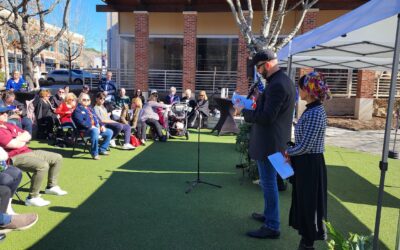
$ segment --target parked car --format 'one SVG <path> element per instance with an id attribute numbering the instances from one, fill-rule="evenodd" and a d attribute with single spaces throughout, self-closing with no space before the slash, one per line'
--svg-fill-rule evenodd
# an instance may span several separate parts
<path id="1" fill-rule="evenodd" d="M 68 83 L 69 81 L 69 70 L 59 69 L 61 70 L 54 70 L 47 74 L 47 80 L 50 85 L 55 84 L 61 84 Z M 75 69 L 71 71 L 71 79 L 73 84 L 78 85 L 83 85 L 83 84 L 86 79 L 96 79 L 97 81 L 98 77 L 97 76 L 89 72 L 83 70 Z"/>

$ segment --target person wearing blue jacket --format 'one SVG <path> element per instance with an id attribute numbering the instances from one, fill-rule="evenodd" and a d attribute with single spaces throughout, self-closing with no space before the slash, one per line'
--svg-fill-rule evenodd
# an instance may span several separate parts
<path id="1" fill-rule="evenodd" d="M 112 73 L 111 71 L 107 71 L 106 75 L 106 79 L 102 80 L 99 85 L 99 91 L 103 92 L 106 96 L 106 102 L 115 102 L 115 95 L 117 94 L 117 90 L 115 81 L 112 80 Z"/>
<path id="2" fill-rule="evenodd" d="M 6 90 L 12 90 L 15 92 L 21 91 L 21 89 L 27 89 L 27 85 L 25 81 L 21 76 L 19 71 L 15 70 L 14 72 L 13 70 L 13 78 L 11 78 L 7 81 L 6 86 Z"/>
<path id="3" fill-rule="evenodd" d="M 78 129 L 85 131 L 85 135 L 90 137 L 91 143 L 91 147 L 90 151 L 92 156 L 94 160 L 100 160 L 99 154 L 102 155 L 110 155 L 107 151 L 111 139 L 113 135 L 112 130 L 106 128 L 94 111 L 90 106 L 90 98 L 88 94 L 81 94 L 79 97 L 79 103 L 74 111 L 72 115 L 72 119 Z M 103 143 L 99 146 L 99 136 L 103 137 Z"/>

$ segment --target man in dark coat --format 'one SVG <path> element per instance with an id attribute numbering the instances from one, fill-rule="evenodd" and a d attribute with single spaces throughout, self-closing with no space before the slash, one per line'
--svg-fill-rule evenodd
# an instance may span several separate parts
<path id="1" fill-rule="evenodd" d="M 258 52 L 253 59 L 253 63 L 256 67 L 258 72 L 265 79 L 267 83 L 264 90 L 258 94 L 255 110 L 243 110 L 243 113 L 245 121 L 253 124 L 250 137 L 249 152 L 251 158 L 257 161 L 260 179 L 260 183 L 264 194 L 264 199 L 265 205 L 263 214 L 253 213 L 252 218 L 265 223 L 259 230 L 247 232 L 247 236 L 261 238 L 279 238 L 280 234 L 279 199 L 277 183 L 277 172 L 266 157 L 277 152 L 284 152 L 291 136 L 291 128 L 293 116 L 296 92 L 294 84 L 286 74 L 279 68 L 276 54 L 271 50 L 264 50 Z"/>

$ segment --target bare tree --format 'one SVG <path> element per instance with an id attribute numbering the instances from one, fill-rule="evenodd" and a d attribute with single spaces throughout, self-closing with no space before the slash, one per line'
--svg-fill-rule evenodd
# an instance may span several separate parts
<path id="1" fill-rule="evenodd" d="M 0 5 L 0 26 L 5 25 L 18 33 L 22 56 L 23 74 L 31 89 L 33 88 L 33 67 L 34 59 L 40 52 L 54 44 L 63 34 L 68 27 L 68 20 L 70 0 L 63 0 L 65 3 L 63 10 L 62 26 L 55 36 L 50 36 L 46 28 L 45 21 L 46 16 L 50 14 L 56 6 L 61 5 L 61 0 L 55 0 L 49 3 L 51 1 L 33 0 L 1 0 Z"/>
<path id="2" fill-rule="evenodd" d="M 245 14 L 245 8 L 242 8 L 241 4 L 241 0 L 226 0 L 230 7 L 236 22 L 247 44 L 247 47 L 252 55 L 253 54 L 262 49 L 271 49 L 275 51 L 279 51 L 284 46 L 293 38 L 300 28 L 303 22 L 305 16 L 309 9 L 316 4 L 319 0 L 296 0 L 292 6 L 288 6 L 289 0 L 261 0 L 262 12 L 263 18 L 260 33 L 259 35 L 254 34 L 252 29 L 253 17 L 253 11 L 252 0 L 247 0 L 247 6 L 245 6 L 248 12 Z M 292 31 L 287 36 L 281 40 L 278 39 L 282 29 L 285 17 L 289 12 L 294 11 L 299 9 L 301 13 L 300 17 Z"/>
<path id="3" fill-rule="evenodd" d="M 8 27 L 2 26 L 4 27 L 0 27 L 0 48 L 3 55 L 4 76 L 4 79 L 0 79 L 3 80 L 6 82 L 9 75 L 8 58 L 8 48 L 10 44 L 9 43 L 8 38 L 11 33 L 12 33 L 10 29 Z"/>
<path id="4" fill-rule="evenodd" d="M 64 33 L 62 37 L 58 42 L 62 45 L 58 47 L 62 50 L 58 52 L 63 54 L 65 59 L 68 63 L 69 75 L 69 83 L 72 83 L 72 74 L 71 76 L 72 63 L 81 56 L 83 49 L 84 45 L 84 41 L 83 37 L 79 36 L 72 32 L 68 29 Z"/>

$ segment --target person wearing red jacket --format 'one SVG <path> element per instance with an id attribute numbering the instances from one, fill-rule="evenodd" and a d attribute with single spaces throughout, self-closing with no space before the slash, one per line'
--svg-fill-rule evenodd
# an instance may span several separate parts
<path id="1" fill-rule="evenodd" d="M 64 102 L 61 103 L 59 107 L 55 110 L 55 113 L 59 115 L 61 124 L 65 125 L 67 123 L 71 123 L 72 120 L 71 119 L 72 114 L 76 107 L 76 103 L 77 97 L 72 93 L 68 93 L 66 97 Z"/>

